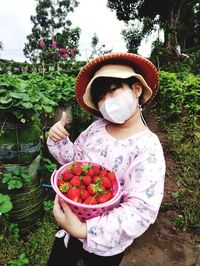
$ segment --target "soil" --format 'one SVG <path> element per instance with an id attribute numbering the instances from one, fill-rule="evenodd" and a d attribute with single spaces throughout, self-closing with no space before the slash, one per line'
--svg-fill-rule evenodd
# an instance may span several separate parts
<path id="1" fill-rule="evenodd" d="M 140 237 L 134 240 L 133 244 L 127 249 L 124 257 L 120 265 L 121 266 L 170 266 L 174 265 L 179 266 L 200 266 L 200 248 L 195 243 L 190 233 L 176 228 L 173 219 L 177 213 L 168 207 L 169 208 L 161 208 L 159 214 L 155 223 L 149 227 L 149 229 Z M 178 167 L 177 163 L 173 159 L 168 148 L 168 143 L 165 132 L 160 128 L 154 114 L 148 110 L 144 114 L 148 126 L 159 138 L 163 147 L 167 167 L 165 183 L 165 191 L 162 206 L 166 205 L 170 206 L 171 202 L 171 193 L 178 190 L 178 185 L 175 180 L 175 174 Z"/>

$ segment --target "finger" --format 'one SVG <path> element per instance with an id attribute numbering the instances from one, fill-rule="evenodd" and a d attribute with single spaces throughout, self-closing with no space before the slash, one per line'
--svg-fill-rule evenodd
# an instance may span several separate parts
<path id="1" fill-rule="evenodd" d="M 67 122 L 67 113 L 66 112 L 62 112 L 62 115 L 60 121 L 63 126 L 64 127 Z"/>
<path id="2" fill-rule="evenodd" d="M 61 215 L 63 213 L 62 208 L 59 202 L 57 194 L 54 201 L 53 213 L 56 218 L 59 214 Z"/>
<path id="3" fill-rule="evenodd" d="M 66 202 L 62 201 L 61 203 L 62 209 L 64 213 L 66 218 L 70 218 L 71 219 L 75 217 L 77 217 L 73 212 L 70 207 Z"/>
<path id="4" fill-rule="evenodd" d="M 61 132 L 66 136 L 70 135 L 69 134 L 68 131 L 64 128 L 60 121 L 59 121 L 57 125 L 56 126 L 57 130 L 58 128 L 60 132 Z"/>
<path id="5" fill-rule="evenodd" d="M 49 137 L 55 142 L 57 142 L 61 140 L 61 138 L 59 137 Z"/>
<path id="6" fill-rule="evenodd" d="M 60 202 L 60 206 L 61 205 L 64 212 L 67 211 L 71 210 L 69 206 L 65 201 L 61 200 Z"/>
<path id="7" fill-rule="evenodd" d="M 67 137 L 67 135 L 62 133 L 59 128 L 54 128 L 50 133 L 49 135 L 52 137 L 57 138 L 59 141 L 59 139 L 63 139 Z"/>

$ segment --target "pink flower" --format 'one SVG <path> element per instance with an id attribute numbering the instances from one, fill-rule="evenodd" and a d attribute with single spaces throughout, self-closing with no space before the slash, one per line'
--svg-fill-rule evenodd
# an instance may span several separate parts
<path id="1" fill-rule="evenodd" d="M 60 48 L 60 52 L 63 53 L 67 52 L 67 49 L 65 48 Z"/>
<path id="2" fill-rule="evenodd" d="M 78 50 L 75 48 L 74 48 L 70 49 L 71 54 L 72 53 L 74 53 Z"/>
<path id="3" fill-rule="evenodd" d="M 64 54 L 63 56 L 65 59 L 70 57 L 69 56 L 68 54 Z"/>
<path id="4" fill-rule="evenodd" d="M 54 50 L 57 46 L 57 45 L 56 41 L 52 41 L 52 48 L 54 48 Z"/>
<path id="5" fill-rule="evenodd" d="M 43 39 L 40 39 L 39 43 L 41 48 L 43 48 L 45 45 L 45 43 Z"/>
<path id="6" fill-rule="evenodd" d="M 61 58 L 61 54 L 58 54 L 57 57 L 57 59 L 60 59 Z"/>

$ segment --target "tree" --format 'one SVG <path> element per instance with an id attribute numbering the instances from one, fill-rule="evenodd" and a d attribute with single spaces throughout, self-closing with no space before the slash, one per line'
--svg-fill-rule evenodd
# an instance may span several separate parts
<path id="1" fill-rule="evenodd" d="M 1 40 L 0 42 L 0 50 L 4 49 L 3 48 L 3 44 Z"/>
<path id="2" fill-rule="evenodd" d="M 93 34 L 91 43 L 92 51 L 90 56 L 89 59 L 93 59 L 97 54 L 98 50 L 99 39 L 96 33 L 94 33 L 94 36 Z"/>
<path id="3" fill-rule="evenodd" d="M 138 48 L 140 45 L 142 38 L 141 30 L 141 26 L 139 22 L 137 21 L 136 21 L 129 24 L 126 29 L 122 30 L 122 34 L 126 44 L 126 47 L 129 53 L 130 52 L 137 53 Z"/>
<path id="4" fill-rule="evenodd" d="M 180 37 L 179 31 L 181 27 L 184 28 L 188 28 L 189 26 L 185 20 L 184 22 L 184 14 L 188 14 L 193 18 L 196 16 L 196 21 L 200 19 L 195 15 L 196 10 L 199 9 L 199 0 L 189 0 L 191 1 L 183 0 L 150 0 L 108 0 L 108 7 L 111 9 L 116 11 L 116 14 L 119 20 L 122 20 L 127 23 L 136 19 L 143 23 L 142 27 L 136 31 L 136 39 L 141 40 L 150 34 L 158 28 L 164 30 L 164 45 L 169 51 L 173 51 L 179 43 L 178 37 Z M 134 31 L 129 33 L 134 37 Z M 199 28 L 199 21 L 198 26 Z M 198 12 L 199 17 L 199 11 Z"/>
<path id="5" fill-rule="evenodd" d="M 196 46 L 199 51 L 200 41 L 200 3 L 198 3 L 193 6 L 192 4 L 188 5 L 184 8 L 182 14 L 181 12 L 180 20 L 185 22 L 179 24 L 177 36 L 180 44 L 183 49 L 188 49 L 196 50 Z"/>
<path id="6" fill-rule="evenodd" d="M 78 42 L 80 37 L 80 28 L 70 29 L 71 21 L 67 19 L 68 12 L 73 12 L 75 7 L 77 7 L 79 3 L 75 0 L 64 0 L 60 1 L 56 0 L 37 0 L 36 15 L 30 18 L 33 24 L 32 33 L 26 37 L 28 41 L 25 45 L 23 52 L 24 51 L 25 56 L 33 62 L 37 61 L 44 47 L 49 47 L 55 44 L 55 41 L 58 48 L 66 48 L 66 47 L 70 49 L 78 46 Z"/>
<path id="7" fill-rule="evenodd" d="M 89 59 L 94 59 L 94 58 L 103 54 L 104 54 L 103 50 L 105 46 L 105 44 L 100 44 L 99 38 L 95 32 L 94 35 L 93 35 L 91 43 L 92 51 L 90 56 Z"/>

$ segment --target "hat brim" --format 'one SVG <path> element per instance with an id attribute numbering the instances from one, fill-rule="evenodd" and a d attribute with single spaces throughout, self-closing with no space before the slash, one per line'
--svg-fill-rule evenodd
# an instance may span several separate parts
<path id="1" fill-rule="evenodd" d="M 112 54 L 107 54 L 99 57 L 91 61 L 82 68 L 77 77 L 75 86 L 75 90 L 76 98 L 78 102 L 84 109 L 97 116 L 101 116 L 101 113 L 99 111 L 92 108 L 85 103 L 83 99 L 83 96 L 87 87 L 89 83 L 92 79 L 96 71 L 104 65 L 107 64 L 113 64 L 128 65 L 132 67 L 137 74 L 141 75 L 147 84 L 151 88 L 152 93 L 150 97 L 143 105 L 151 102 L 155 96 L 159 88 L 159 75 L 157 70 L 153 63 L 144 57 L 136 54 L 128 53 L 110 53 Z"/>

